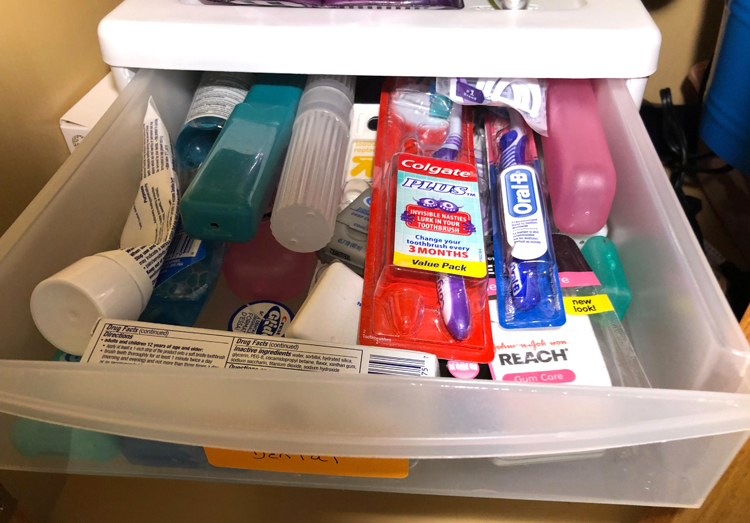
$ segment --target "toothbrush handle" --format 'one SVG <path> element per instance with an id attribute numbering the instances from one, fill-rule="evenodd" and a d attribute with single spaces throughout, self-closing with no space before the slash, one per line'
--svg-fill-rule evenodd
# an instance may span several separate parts
<path id="1" fill-rule="evenodd" d="M 460 342 L 468 336 L 470 331 L 470 310 L 465 285 L 464 278 L 461 276 L 442 273 L 437 273 L 437 289 L 442 319 L 451 336 Z"/>
<path id="2" fill-rule="evenodd" d="M 533 262 L 519 260 L 513 257 L 509 267 L 511 282 L 509 287 L 514 307 L 521 311 L 531 310 L 539 304 L 541 297 L 538 280 L 539 275 Z M 527 136 L 519 115 L 516 111 L 510 110 L 511 129 L 499 139 L 499 148 L 501 152 L 501 171 L 516 165 L 521 165 L 525 163 L 525 159 Z M 511 244 L 511 257 L 513 247 Z"/>
<path id="3" fill-rule="evenodd" d="M 463 276 L 442 273 L 438 273 L 436 277 L 437 289 L 442 319 L 448 331 L 454 339 L 461 341 L 468 337 L 470 330 L 470 309 Z M 462 125 L 461 116 L 462 106 L 454 104 L 451 110 L 449 133 L 442 146 L 432 154 L 433 158 L 454 161 L 457 157 L 462 145 Z"/>

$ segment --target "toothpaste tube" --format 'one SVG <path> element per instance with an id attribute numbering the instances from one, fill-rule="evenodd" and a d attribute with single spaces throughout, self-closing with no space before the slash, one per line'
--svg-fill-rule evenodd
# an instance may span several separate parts
<path id="1" fill-rule="evenodd" d="M 536 168 L 526 164 L 528 135 L 519 115 L 514 111 L 510 111 L 510 126 L 504 126 L 506 122 L 492 115 L 487 116 L 488 139 L 492 144 L 490 152 L 493 201 L 497 203 L 494 213 L 494 236 L 496 272 L 498 276 L 498 304 L 500 315 L 500 324 L 505 328 L 555 327 L 565 324 L 565 314 L 562 302 L 549 225 L 543 197 L 544 192 Z"/>
<path id="2" fill-rule="evenodd" d="M 145 308 L 152 293 L 166 253 L 175 233 L 179 192 L 169 134 L 150 97 L 143 124 L 143 160 L 140 186 L 120 239 L 120 249 L 101 253 L 86 257 L 38 284 L 31 296 L 31 313 L 37 327 L 44 337 L 57 348 L 70 354 L 81 355 L 87 346 L 93 328 L 100 317 L 109 317 L 121 319 L 137 319 Z"/>
<path id="3" fill-rule="evenodd" d="M 456 103 L 464 105 L 480 105 L 506 107 L 518 111 L 529 126 L 535 131 L 547 137 L 546 99 L 547 85 L 546 80 L 523 78 L 519 79 L 503 78 L 436 78 L 436 92 L 449 98 Z"/>

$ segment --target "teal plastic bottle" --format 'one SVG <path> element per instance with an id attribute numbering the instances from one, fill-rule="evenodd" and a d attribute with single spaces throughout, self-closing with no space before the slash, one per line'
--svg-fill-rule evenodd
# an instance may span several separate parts
<path id="1" fill-rule="evenodd" d="M 606 237 L 595 236 L 586 241 L 581 251 L 602 286 L 602 291 L 607 294 L 620 320 L 622 320 L 632 299 L 632 295 L 615 244 Z"/>
<path id="2" fill-rule="evenodd" d="M 183 197 L 180 206 L 184 229 L 190 237 L 199 239 L 238 242 L 249 242 L 255 235 L 280 176 L 283 157 L 289 142 L 297 109 L 306 81 L 305 75 L 282 75 L 260 74 L 243 102 L 236 106 L 212 148 Z"/>
<path id="3" fill-rule="evenodd" d="M 29 458 L 46 457 L 61 457 L 71 460 L 85 460 L 101 462 L 106 462 L 116 458 L 120 455 L 119 436 L 53 424 L 31 419 L 18 417 L 14 423 L 10 433 L 10 441 L 19 454 Z M 81 359 L 80 356 L 73 355 L 57 350 L 51 361 L 78 363 Z"/>

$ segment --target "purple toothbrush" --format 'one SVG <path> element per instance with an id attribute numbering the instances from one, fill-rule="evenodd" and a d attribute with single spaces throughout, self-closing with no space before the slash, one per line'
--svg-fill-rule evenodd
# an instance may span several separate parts
<path id="1" fill-rule="evenodd" d="M 470 334 L 470 310 L 464 280 L 462 276 L 443 273 L 437 273 L 437 289 L 442 319 L 448 331 L 455 340 L 462 341 Z M 443 144 L 432 156 L 438 159 L 453 161 L 457 158 L 462 144 L 462 127 L 461 116 L 462 106 L 454 103 L 449 118 L 449 133 Z"/>

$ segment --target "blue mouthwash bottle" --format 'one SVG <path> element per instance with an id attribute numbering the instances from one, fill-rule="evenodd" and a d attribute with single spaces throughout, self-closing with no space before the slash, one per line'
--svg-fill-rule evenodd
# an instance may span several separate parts
<path id="1" fill-rule="evenodd" d="M 193 170 L 198 168 L 212 147 L 225 123 L 235 106 L 244 100 L 252 83 L 253 75 L 249 73 L 204 72 L 191 104 L 185 123 L 178 136 L 175 148 L 179 168 L 185 170 Z"/>
<path id="2" fill-rule="evenodd" d="M 139 318 L 140 321 L 190 327 L 194 324 L 212 293 L 218 280 L 226 248 L 226 243 L 215 241 L 204 241 L 190 238 L 184 230 L 180 220 L 173 240 L 168 250 L 151 297 L 144 311 Z"/>

